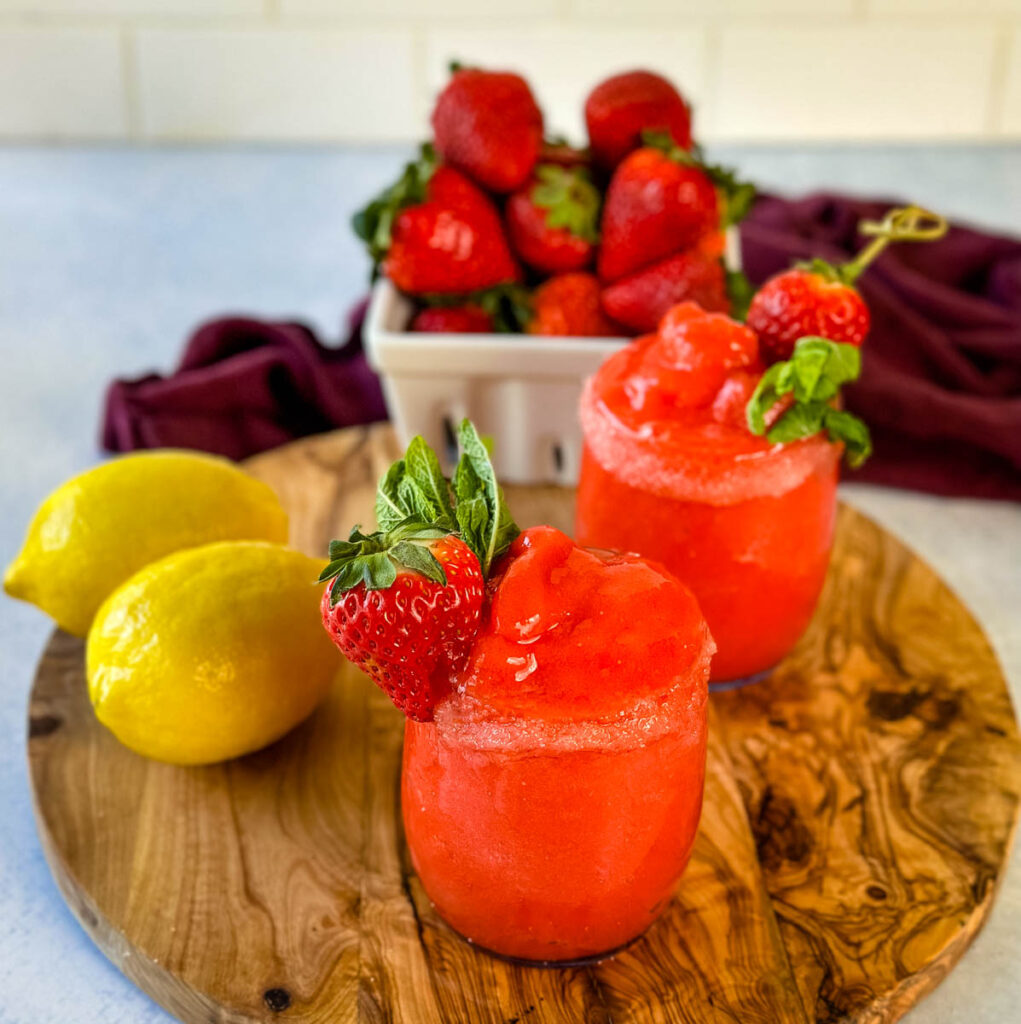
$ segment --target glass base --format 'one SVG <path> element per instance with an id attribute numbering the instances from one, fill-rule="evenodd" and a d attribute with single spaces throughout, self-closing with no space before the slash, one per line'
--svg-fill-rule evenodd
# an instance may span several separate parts
<path id="1" fill-rule="evenodd" d="M 771 668 L 743 677 L 730 680 L 710 681 L 708 687 L 710 692 L 724 692 L 738 689 L 758 683 L 770 676 L 773 671 L 773 666 Z"/>
<path id="2" fill-rule="evenodd" d="M 564 968 L 590 966 L 610 959 L 636 942 L 644 935 L 644 931 L 621 945 L 606 951 L 580 958 L 539 960 L 513 956 L 497 952 L 477 943 L 451 928 L 450 930 L 462 940 L 477 950 L 502 961 L 520 966 L 542 968 Z"/>

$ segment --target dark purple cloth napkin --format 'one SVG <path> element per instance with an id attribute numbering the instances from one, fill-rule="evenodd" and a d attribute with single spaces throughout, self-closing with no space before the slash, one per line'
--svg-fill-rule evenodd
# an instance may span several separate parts
<path id="1" fill-rule="evenodd" d="M 872 314 L 872 331 L 865 345 L 862 378 L 849 390 L 846 406 L 864 419 L 872 430 L 876 454 L 858 471 L 847 478 L 943 494 L 1021 500 L 1021 241 L 954 226 L 942 240 L 924 244 L 900 244 L 889 247 L 858 281 Z M 856 233 L 859 220 L 876 219 L 897 202 L 875 202 L 821 194 L 795 201 L 763 196 L 741 229 L 742 256 L 746 273 L 756 285 L 789 266 L 792 259 L 819 256 L 835 262 L 846 260 L 868 241 Z"/>
<path id="2" fill-rule="evenodd" d="M 938 243 L 891 245 L 859 280 L 874 318 L 861 380 L 849 392 L 847 404 L 872 427 L 876 454 L 850 478 L 942 494 L 1021 499 L 1021 241 L 956 226 Z M 378 381 L 367 365 L 360 345 L 363 305 L 353 313 L 349 341 L 340 348 L 326 347 L 305 326 L 236 317 L 214 320 L 199 328 L 188 342 L 179 367 L 171 376 L 114 382 L 108 391 L 103 430 L 103 446 L 112 451 L 165 446 L 197 448 L 240 458 L 307 434 L 387 418 Z M 744 269 L 756 284 L 789 266 L 792 259 L 818 255 L 839 263 L 865 244 L 856 229 L 861 218 L 879 218 L 895 201 L 875 202 L 821 194 L 793 201 L 763 195 L 741 228 Z"/>
<path id="3" fill-rule="evenodd" d="M 365 307 L 363 303 L 352 313 L 348 341 L 339 348 L 326 346 L 303 324 L 230 317 L 214 320 L 200 326 L 190 338 L 178 367 L 168 378 L 152 374 L 136 380 L 112 382 L 107 392 L 102 433 L 103 447 L 114 452 L 157 447 L 183 447 L 218 453 L 239 459 L 303 436 L 340 427 L 387 419 L 379 381 L 366 362 L 362 349 L 360 329 Z"/>

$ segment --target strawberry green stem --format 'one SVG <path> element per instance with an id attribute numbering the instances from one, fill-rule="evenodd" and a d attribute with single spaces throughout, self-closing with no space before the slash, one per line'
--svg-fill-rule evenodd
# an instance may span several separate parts
<path id="1" fill-rule="evenodd" d="M 864 221 L 859 226 L 860 234 L 876 237 L 851 261 L 840 267 L 841 278 L 850 284 L 854 282 L 874 259 L 892 242 L 915 241 L 930 241 L 943 237 L 948 229 L 948 223 L 943 217 L 915 205 L 888 211 L 882 221 Z"/>

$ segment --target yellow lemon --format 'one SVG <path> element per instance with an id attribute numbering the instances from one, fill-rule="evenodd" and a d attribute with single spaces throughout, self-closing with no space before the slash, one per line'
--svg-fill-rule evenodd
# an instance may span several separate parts
<path id="1" fill-rule="evenodd" d="M 97 717 L 128 747 L 145 756 L 178 764 L 212 763 L 254 751 L 278 739 L 307 716 L 324 695 L 338 666 L 337 654 L 319 619 L 320 588 L 314 584 L 323 562 L 279 545 L 256 542 L 223 542 L 180 551 L 146 567 L 121 586 L 102 605 L 89 632 L 86 654 L 88 689 Z"/>
<path id="2" fill-rule="evenodd" d="M 3 576 L 6 593 L 39 606 L 67 631 L 84 637 L 101 602 L 119 585 L 144 566 L 174 551 L 222 540 L 247 539 L 287 542 L 287 517 L 272 489 L 249 475 L 227 459 L 196 453 L 167 450 L 132 454 L 91 469 L 67 481 L 43 502 L 31 523 L 22 550 Z"/>

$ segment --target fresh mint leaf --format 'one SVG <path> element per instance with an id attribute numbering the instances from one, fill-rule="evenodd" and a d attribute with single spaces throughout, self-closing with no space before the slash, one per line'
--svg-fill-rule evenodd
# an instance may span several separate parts
<path id="1" fill-rule="evenodd" d="M 796 403 L 782 415 L 770 429 L 766 437 L 772 443 L 784 443 L 812 436 L 822 430 L 827 406 L 821 402 Z"/>
<path id="2" fill-rule="evenodd" d="M 853 468 L 859 467 L 872 453 L 871 437 L 867 426 L 861 419 L 846 411 L 827 407 L 824 425 L 831 440 L 843 442 L 849 465 Z"/>
<path id="3" fill-rule="evenodd" d="M 381 530 L 389 531 L 409 518 L 421 523 L 433 523 L 450 532 L 455 526 L 448 484 L 442 473 L 437 455 L 419 435 L 410 443 L 404 458 L 394 463 L 378 483 L 375 507 L 377 521 Z"/>
<path id="4" fill-rule="evenodd" d="M 861 352 L 856 346 L 834 342 L 821 337 L 804 337 L 797 341 L 790 359 L 773 364 L 761 378 L 746 408 L 746 421 L 753 434 L 766 437 L 771 443 L 785 443 L 826 431 L 831 440 L 844 442 L 849 464 L 859 466 L 872 451 L 867 426 L 858 418 L 834 407 L 833 402 L 838 396 L 842 385 L 857 379 L 861 369 Z M 794 401 L 770 428 L 765 418 L 785 395 L 791 395 Z"/>
<path id="5" fill-rule="evenodd" d="M 488 451 L 472 423 L 465 418 L 460 427 L 459 440 L 462 453 L 456 469 L 453 484 L 457 503 L 455 507 L 456 518 L 463 538 L 479 559 L 483 574 L 487 578 L 495 560 L 505 552 L 520 531 L 511 516 L 502 491 L 498 484 Z"/>
<path id="6" fill-rule="evenodd" d="M 421 436 L 415 436 L 409 445 L 404 458 L 407 478 L 415 484 L 419 506 L 411 512 L 418 515 L 421 519 L 454 528 L 454 516 L 450 498 L 449 484 L 444 476 L 437 456 Z"/>
<path id="7" fill-rule="evenodd" d="M 375 504 L 375 514 L 380 530 L 387 531 L 403 521 L 412 513 L 404 506 L 403 499 L 400 494 L 400 484 L 406 472 L 405 460 L 401 459 L 394 462 L 378 483 Z"/>
<path id="8" fill-rule="evenodd" d="M 760 436 L 766 434 L 765 414 L 771 410 L 781 396 L 779 388 L 782 383 L 789 392 L 786 382 L 781 382 L 780 378 L 787 370 L 788 363 L 777 363 L 767 369 L 760 380 L 746 408 L 746 420 L 752 433 Z"/>

